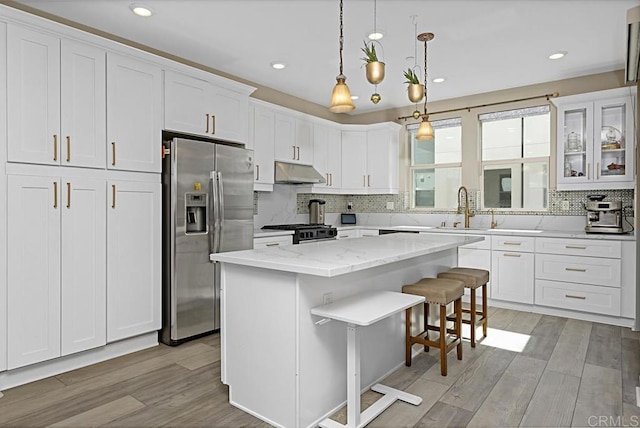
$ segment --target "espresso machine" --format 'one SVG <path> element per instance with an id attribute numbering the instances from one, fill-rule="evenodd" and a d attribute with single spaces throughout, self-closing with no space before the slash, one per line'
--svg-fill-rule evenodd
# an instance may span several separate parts
<path id="1" fill-rule="evenodd" d="M 586 233 L 608 233 L 619 234 L 624 233 L 622 225 L 622 201 L 613 201 L 591 200 L 585 203 L 587 222 L 585 229 Z"/>

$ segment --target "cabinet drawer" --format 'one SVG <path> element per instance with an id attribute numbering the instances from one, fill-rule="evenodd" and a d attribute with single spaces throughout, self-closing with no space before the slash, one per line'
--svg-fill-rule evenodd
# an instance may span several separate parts
<path id="1" fill-rule="evenodd" d="M 278 236 L 268 237 L 254 238 L 254 249 L 263 248 L 279 247 L 280 246 L 292 245 L 292 235 L 286 235 L 284 236 Z"/>
<path id="2" fill-rule="evenodd" d="M 460 248 L 473 249 L 481 249 L 490 250 L 491 248 L 491 238 L 490 236 L 480 235 L 471 235 L 466 234 L 463 236 L 474 237 L 482 237 L 485 239 L 482 241 L 476 242 L 469 244 L 464 245 L 459 247 Z"/>
<path id="3" fill-rule="evenodd" d="M 358 231 L 354 229 L 348 230 L 339 230 L 338 228 L 337 235 L 337 239 L 341 239 L 356 238 L 358 235 Z"/>
<path id="4" fill-rule="evenodd" d="M 621 242 L 616 241 L 577 239 L 565 239 L 543 238 L 536 238 L 536 253 L 561 254 L 583 256 L 603 257 L 612 258 L 621 258 Z"/>
<path id="5" fill-rule="evenodd" d="M 509 236 L 491 236 L 491 245 L 493 250 L 513 251 L 518 252 L 534 252 L 535 248 L 535 238 L 531 237 Z"/>
<path id="6" fill-rule="evenodd" d="M 358 232 L 358 237 L 371 236 L 378 236 L 379 234 L 379 230 L 377 229 L 359 229 Z"/>
<path id="7" fill-rule="evenodd" d="M 620 289 L 616 288 L 577 284 L 555 281 L 550 281 L 537 279 L 535 283 L 535 304 L 555 307 L 560 308 L 616 316 L 620 316 L 621 311 L 620 306 Z"/>
<path id="8" fill-rule="evenodd" d="M 585 257 L 543 254 L 536 254 L 535 272 L 538 279 L 557 280 L 575 283 L 599 285 L 610 287 L 620 287 L 620 283 L 621 263 L 619 259 L 613 259 Z"/>

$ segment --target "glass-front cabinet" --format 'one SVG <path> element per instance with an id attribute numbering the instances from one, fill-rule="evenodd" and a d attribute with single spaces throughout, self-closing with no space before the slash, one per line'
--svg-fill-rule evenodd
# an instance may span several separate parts
<path id="1" fill-rule="evenodd" d="M 632 92 L 628 87 L 554 99 L 553 103 L 557 106 L 557 190 L 617 189 L 634 187 L 634 130 Z"/>

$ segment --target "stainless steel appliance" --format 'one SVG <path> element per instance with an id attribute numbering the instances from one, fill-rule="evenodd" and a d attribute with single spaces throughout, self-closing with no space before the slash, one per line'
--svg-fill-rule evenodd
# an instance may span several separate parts
<path id="1" fill-rule="evenodd" d="M 209 260 L 209 253 L 253 249 L 253 151 L 240 147 L 184 138 L 172 138 L 163 141 L 164 154 L 162 179 L 163 193 L 163 324 L 159 339 L 165 344 L 176 345 L 186 340 L 209 333 L 220 328 L 220 264 Z"/>
<path id="2" fill-rule="evenodd" d="M 322 240 L 332 240 L 336 239 L 337 233 L 337 229 L 329 225 L 311 224 L 287 224 L 283 225 L 266 225 L 261 228 L 263 229 L 278 230 L 293 230 L 293 244 L 297 244 Z"/>
<path id="3" fill-rule="evenodd" d="M 585 203 L 587 222 L 585 229 L 586 233 L 624 233 L 622 225 L 622 201 L 604 201 L 592 200 Z"/>
<path id="4" fill-rule="evenodd" d="M 311 199 L 308 204 L 309 212 L 309 224 L 324 224 L 325 218 L 325 209 L 326 201 L 319 199 Z"/>

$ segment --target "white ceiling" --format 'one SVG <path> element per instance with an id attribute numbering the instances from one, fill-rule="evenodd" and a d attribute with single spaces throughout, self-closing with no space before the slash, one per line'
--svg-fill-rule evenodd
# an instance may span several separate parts
<path id="1" fill-rule="evenodd" d="M 428 76 L 446 76 L 445 84 L 428 83 L 428 100 L 439 100 L 620 69 L 624 69 L 626 30 L 626 11 L 640 4 L 637 0 L 377 0 L 377 28 L 384 30 L 383 49 L 377 48 L 387 65 L 385 81 L 377 87 L 383 99 L 377 106 L 368 101 L 374 89 L 366 80 L 360 48 L 373 25 L 374 0 L 344 0 L 344 70 L 352 95 L 359 95 L 353 114 L 409 105 L 402 71 L 414 64 L 413 55 L 417 48 L 417 64 L 424 64 L 424 46 L 415 42 L 415 29 L 411 16 L 417 15 L 417 32 L 433 32 L 436 38 L 428 44 Z M 338 70 L 339 0 L 131 0 L 16 0 L 21 3 L 152 47 L 321 105 L 328 105 Z M 155 12 L 149 19 L 136 16 L 128 9 L 131 3 L 145 4 Z M 567 57 L 552 62 L 546 57 L 555 51 L 568 51 Z M 282 61 L 288 66 L 280 72 L 271 68 L 272 61 Z"/>

